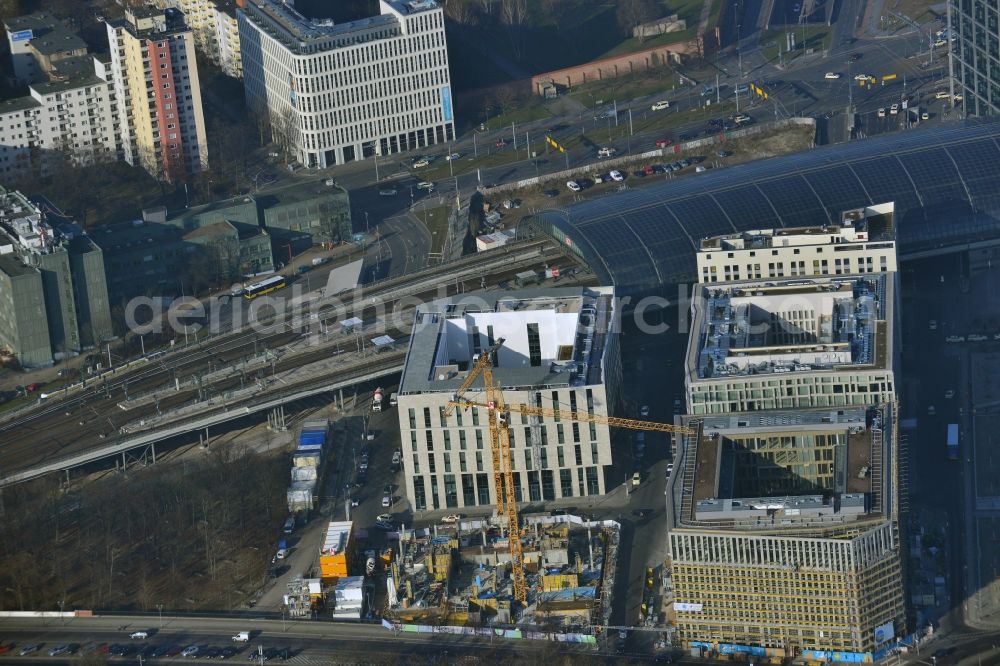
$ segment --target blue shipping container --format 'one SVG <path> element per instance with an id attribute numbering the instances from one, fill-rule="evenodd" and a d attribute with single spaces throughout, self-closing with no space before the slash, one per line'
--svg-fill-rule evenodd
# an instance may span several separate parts
<path id="1" fill-rule="evenodd" d="M 325 444 L 326 437 L 325 433 L 317 432 L 304 432 L 300 434 L 299 441 L 301 443 L 312 443 Z"/>

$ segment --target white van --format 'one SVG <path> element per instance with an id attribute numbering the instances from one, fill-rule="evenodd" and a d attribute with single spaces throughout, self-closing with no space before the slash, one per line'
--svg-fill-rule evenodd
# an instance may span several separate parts
<path id="1" fill-rule="evenodd" d="M 250 639 L 250 633 L 247 631 L 242 631 L 237 634 L 231 637 L 233 642 L 248 642 Z"/>
<path id="2" fill-rule="evenodd" d="M 390 396 L 389 401 L 389 406 L 392 407 L 396 407 L 397 405 L 397 393 L 393 392 Z"/>

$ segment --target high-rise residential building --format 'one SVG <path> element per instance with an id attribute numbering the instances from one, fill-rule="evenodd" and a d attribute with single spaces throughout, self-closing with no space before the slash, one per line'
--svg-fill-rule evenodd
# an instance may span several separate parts
<path id="1" fill-rule="evenodd" d="M 418 306 L 397 398 L 406 495 L 415 511 L 495 506 L 496 496 L 487 412 L 481 408 L 458 409 L 446 416 L 446 408 L 479 356 L 504 339 L 493 360 L 493 380 L 501 385 L 506 403 L 609 416 L 618 406 L 622 378 L 617 335 L 608 332 L 617 315 L 614 293 L 611 287 L 546 289 L 515 292 L 481 292 L 465 298 L 447 298 Z M 555 415 L 527 417 L 513 411 L 508 422 L 515 493 L 518 502 L 537 502 L 602 495 L 608 490 L 604 474 L 612 465 L 610 436 L 608 426 L 562 419 Z M 482 376 L 465 395 L 471 400 L 485 401 Z"/>
<path id="2" fill-rule="evenodd" d="M 960 106 L 967 115 L 982 116 L 1000 113 L 1000 24 L 995 6 L 980 2 L 948 0 L 948 28 L 938 35 L 938 41 L 950 43 L 949 60 L 955 95 L 961 95 Z"/>
<path id="3" fill-rule="evenodd" d="M 891 204 L 843 214 L 841 225 L 758 231 L 703 240 L 697 257 L 702 283 L 694 287 L 692 324 L 685 370 L 688 412 L 682 421 L 697 433 L 681 436 L 668 474 L 669 564 L 673 600 L 669 612 L 683 644 L 710 654 L 744 654 L 749 660 L 796 658 L 817 661 L 870 661 L 886 654 L 907 631 L 904 579 L 905 474 L 902 470 L 894 371 L 899 348 L 895 342 L 896 258 L 891 236 Z"/>
<path id="4" fill-rule="evenodd" d="M 34 174 L 48 175 L 53 167 L 60 164 L 56 157 L 63 154 L 79 165 L 117 159 L 120 149 L 119 126 L 112 78 L 107 63 L 98 57 L 86 55 L 62 59 L 57 70 L 49 73 L 50 80 L 31 83 L 28 96 L 0 102 L 0 172 L 7 181 Z"/>
<path id="5" fill-rule="evenodd" d="M 171 182 L 184 182 L 191 174 L 206 167 L 208 158 L 193 34 L 185 23 L 183 13 L 173 8 L 159 9 L 141 6 L 125 8 L 125 19 L 107 23 L 111 57 L 111 66 L 122 127 L 122 148 L 125 161 L 143 168 L 156 177 Z"/>
<path id="6" fill-rule="evenodd" d="M 187 24 L 194 35 L 196 48 L 215 63 L 228 75 L 242 79 L 242 66 L 239 41 L 239 33 L 236 15 L 237 0 L 157 0 L 157 4 L 162 7 L 174 7 L 183 12 Z"/>
<path id="7" fill-rule="evenodd" d="M 292 4 L 276 0 L 248 0 L 237 10 L 246 96 L 251 113 L 267 113 L 275 140 L 306 167 L 321 167 L 453 141 L 454 124 L 443 10 L 434 0 L 379 0 L 380 15 L 340 24 L 327 20 L 309 20 L 294 10 Z"/>
<path id="8" fill-rule="evenodd" d="M 97 344 L 113 335 L 102 251 L 73 223 L 59 219 L 46 220 L 40 210 L 20 193 L 0 188 L 0 280 L 5 288 L 0 290 L 0 344 L 7 348 L 26 366 L 45 366 L 68 353 L 73 353 Z"/>

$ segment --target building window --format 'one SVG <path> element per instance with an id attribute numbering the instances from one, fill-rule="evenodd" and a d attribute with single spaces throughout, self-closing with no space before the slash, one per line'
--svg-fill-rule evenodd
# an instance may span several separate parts
<path id="1" fill-rule="evenodd" d="M 562 469 L 560 471 L 560 475 L 561 497 L 572 497 L 573 493 L 572 474 L 570 469 Z"/>
<path id="2" fill-rule="evenodd" d="M 529 348 L 530 366 L 538 368 L 541 364 L 541 353 L 538 323 L 529 323 L 527 326 L 527 333 Z"/>
<path id="3" fill-rule="evenodd" d="M 419 476 L 414 479 L 414 495 L 415 507 L 419 510 L 426 509 L 426 495 L 424 481 L 424 477 Z"/>

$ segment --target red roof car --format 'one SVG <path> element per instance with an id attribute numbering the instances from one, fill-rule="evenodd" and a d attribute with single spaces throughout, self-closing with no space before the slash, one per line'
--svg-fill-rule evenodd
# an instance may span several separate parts
<path id="1" fill-rule="evenodd" d="M 659 148 L 663 148 L 668 146 L 672 144 L 672 141 L 668 139 L 660 139 L 656 141 L 656 147 Z"/>
<path id="2" fill-rule="evenodd" d="M 30 393 L 38 390 L 41 388 L 42 384 L 38 383 L 32 383 L 30 384 L 29 384 L 25 387 L 26 391 Z"/>

